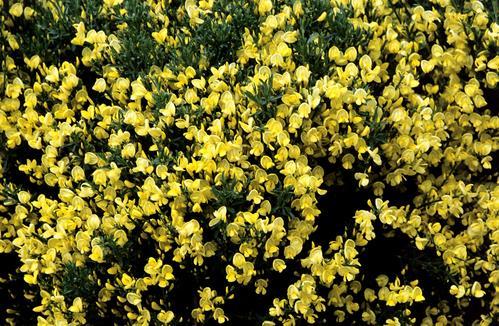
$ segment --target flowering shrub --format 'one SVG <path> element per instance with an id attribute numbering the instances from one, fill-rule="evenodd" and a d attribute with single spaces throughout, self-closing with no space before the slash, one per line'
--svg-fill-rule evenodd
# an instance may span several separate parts
<path id="1" fill-rule="evenodd" d="M 499 27 L 497 1 L 439 0 L 184 0 L 1 0 L 0 141 L 0 316 L 2 323 L 27 325 L 168 324 L 238 323 L 269 325 L 333 324 L 406 325 L 492 325 L 499 312 L 499 196 L 497 161 L 499 130 L 497 103 Z"/>

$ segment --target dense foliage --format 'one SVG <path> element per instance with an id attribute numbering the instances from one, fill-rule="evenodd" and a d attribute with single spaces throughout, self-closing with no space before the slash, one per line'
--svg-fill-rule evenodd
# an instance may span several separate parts
<path id="1" fill-rule="evenodd" d="M 499 120 L 497 105 L 499 26 L 496 0 L 198 0 L 0 0 L 1 19 L 0 124 L 0 316 L 1 324 L 38 325 L 258 324 L 269 325 L 333 324 L 406 325 L 490 325 L 497 321 L 499 310 L 499 193 L 498 178 Z"/>

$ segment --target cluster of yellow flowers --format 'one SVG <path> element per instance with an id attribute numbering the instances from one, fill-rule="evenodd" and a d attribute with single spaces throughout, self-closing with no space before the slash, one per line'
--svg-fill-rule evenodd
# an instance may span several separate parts
<path id="1" fill-rule="evenodd" d="M 0 268 L 0 319 L 7 324 L 69 325 L 113 323 L 120 325 L 232 323 L 275 325 L 358 323 L 373 325 L 492 325 L 499 315 L 499 188 L 498 183 L 499 117 L 495 101 L 499 76 L 499 30 L 497 1 L 473 0 L 184 0 L 0 0 L 1 13 L 0 130 L 0 260 L 12 262 Z"/>

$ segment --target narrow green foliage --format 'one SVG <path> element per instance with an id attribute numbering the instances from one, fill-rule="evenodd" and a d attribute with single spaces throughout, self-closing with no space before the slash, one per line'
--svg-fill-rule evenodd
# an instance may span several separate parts
<path id="1" fill-rule="evenodd" d="M 229 179 L 225 176 L 223 176 L 221 181 L 221 185 L 212 187 L 212 191 L 216 198 L 216 204 L 214 204 L 214 208 L 217 209 L 220 207 L 225 206 L 227 207 L 227 212 L 231 214 L 235 214 L 236 212 L 233 207 L 239 207 L 243 206 L 247 203 L 246 198 L 246 190 L 238 191 L 235 187 L 238 181 L 235 179 Z"/>
<path id="2" fill-rule="evenodd" d="M 354 26 L 349 20 L 353 15 L 353 8 L 344 6 L 340 7 L 338 11 L 334 11 L 328 0 L 305 0 L 303 4 L 304 13 L 302 17 L 297 17 L 298 25 L 298 29 L 300 34 L 297 42 L 293 44 L 293 50 L 294 56 L 297 62 L 302 65 L 308 64 L 312 73 L 312 79 L 320 78 L 328 73 L 333 66 L 328 57 L 328 51 L 333 45 L 343 51 L 350 47 L 366 46 L 371 36 L 369 31 Z M 325 13 L 324 21 L 319 22 L 316 20 Z"/>
<path id="3" fill-rule="evenodd" d="M 282 216 L 295 217 L 289 204 L 293 200 L 294 194 L 293 187 L 289 186 L 284 187 L 280 184 L 272 191 L 273 199 L 271 202 L 272 207 L 271 212 L 274 214 L 279 214 Z"/>
<path id="4" fill-rule="evenodd" d="M 63 277 L 62 275 L 61 293 L 65 298 L 68 303 L 71 303 L 75 298 L 80 297 L 84 298 L 88 300 L 97 299 L 99 287 L 92 279 L 91 274 L 91 269 L 86 267 L 77 267 L 75 263 L 70 262 L 64 266 Z"/>
<path id="5" fill-rule="evenodd" d="M 24 54 L 30 57 L 36 54 L 41 56 L 44 61 L 47 65 L 60 63 L 67 60 L 72 61 L 80 54 L 75 45 L 71 45 L 71 41 L 74 36 L 75 32 L 73 25 L 83 21 L 88 29 L 97 28 L 108 30 L 111 24 L 99 14 L 102 9 L 102 2 L 97 0 L 76 0 L 46 1 L 55 8 L 59 19 L 54 19 L 52 12 L 40 1 L 25 1 L 25 5 L 29 6 L 34 9 L 33 23 L 14 26 L 14 34 L 20 39 Z M 62 48 L 59 44 L 67 44 L 68 46 Z"/>
<path id="6" fill-rule="evenodd" d="M 213 11 L 216 17 L 219 16 L 225 17 L 220 20 L 209 17 L 205 17 L 203 22 L 193 33 L 193 37 L 192 42 L 196 43 L 203 49 L 203 53 L 210 65 L 215 66 L 220 66 L 227 62 L 234 62 L 237 57 L 237 52 L 242 44 L 242 37 L 246 28 L 252 32 L 256 32 L 258 28 L 258 17 L 253 13 L 255 5 L 252 1 L 243 1 L 239 0 L 235 1 L 221 0 L 223 1 L 217 1 L 214 5 Z"/>
<path id="7" fill-rule="evenodd" d="M 251 101 L 256 103 L 259 107 L 259 110 L 253 116 L 258 126 L 264 125 L 270 118 L 275 117 L 277 106 L 282 96 L 282 92 L 276 92 L 273 88 L 273 75 L 268 80 L 260 84 L 257 89 L 255 89 L 253 93 L 248 91 L 244 93 L 247 98 Z"/>

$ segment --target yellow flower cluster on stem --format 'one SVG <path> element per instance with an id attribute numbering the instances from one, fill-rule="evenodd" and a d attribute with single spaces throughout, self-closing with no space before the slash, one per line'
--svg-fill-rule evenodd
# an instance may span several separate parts
<path id="1" fill-rule="evenodd" d="M 0 259 L 15 262 L 0 267 L 0 319 L 2 324 L 75 325 L 98 324 L 154 325 L 246 323 L 270 325 L 332 324 L 405 325 L 493 325 L 499 313 L 499 189 L 498 182 L 499 118 L 497 104 L 499 29 L 496 0 L 429 0 L 410 2 L 398 0 L 102 0 L 0 0 Z"/>

